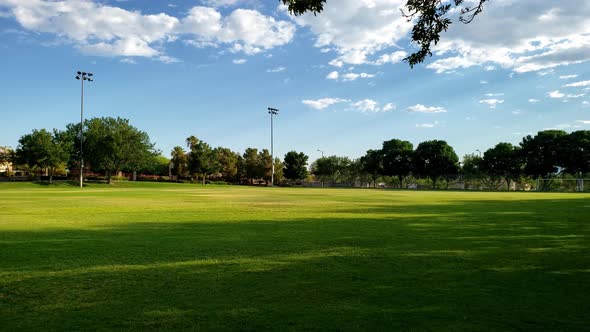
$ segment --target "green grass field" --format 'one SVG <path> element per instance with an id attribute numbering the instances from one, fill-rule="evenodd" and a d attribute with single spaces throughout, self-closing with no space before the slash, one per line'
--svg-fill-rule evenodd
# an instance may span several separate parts
<path id="1" fill-rule="evenodd" d="M 225 187 L 146 183 L 118 183 L 110 187 L 97 185 L 80 190 L 74 187 L 0 183 L 0 330 L 34 331 L 143 330 L 318 330 L 465 330 L 469 331 L 510 330 L 588 330 L 590 326 L 590 194 L 503 193 Z"/>

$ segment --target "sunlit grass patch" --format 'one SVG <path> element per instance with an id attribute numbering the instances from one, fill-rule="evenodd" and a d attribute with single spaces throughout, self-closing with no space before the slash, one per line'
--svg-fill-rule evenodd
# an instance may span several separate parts
<path id="1" fill-rule="evenodd" d="M 30 184 L 0 184 L 0 329 L 13 330 L 319 330 L 513 330 L 517 329 L 582 330 L 588 327 L 590 281 L 590 226 L 587 207 L 590 195 L 521 193 L 421 192 L 409 191 L 239 187 L 125 182 L 112 185 L 90 185 L 82 190 L 73 186 L 42 186 Z"/>

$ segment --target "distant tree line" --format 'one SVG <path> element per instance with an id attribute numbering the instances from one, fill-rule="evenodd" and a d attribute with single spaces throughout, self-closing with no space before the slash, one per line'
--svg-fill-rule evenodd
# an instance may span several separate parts
<path id="1" fill-rule="evenodd" d="M 376 187 L 383 183 L 400 188 L 409 188 L 419 183 L 435 188 L 448 188 L 450 183 L 459 180 L 469 188 L 510 189 L 514 183 L 567 175 L 578 180 L 590 172 L 590 131 L 577 131 L 569 133 L 559 130 L 546 130 L 524 137 L 518 146 L 508 143 L 500 143 L 479 155 L 467 154 L 461 163 L 453 148 L 445 141 L 433 140 L 420 143 L 415 149 L 412 143 L 398 139 L 384 141 L 380 149 L 370 149 L 359 159 L 337 156 L 328 156 L 317 159 L 308 167 L 309 157 L 302 152 L 290 151 L 282 159 L 272 157 L 267 149 L 247 148 L 242 154 L 223 147 L 213 147 L 195 136 L 187 137 L 183 146 L 177 146 L 172 150 L 170 159 L 164 157 L 156 150 L 147 133 L 132 126 L 127 119 L 104 117 L 85 120 L 83 135 L 79 124 L 68 124 L 64 130 L 35 130 L 21 137 L 16 151 L 0 149 L 0 163 L 11 162 L 33 171 L 46 170 L 50 180 L 56 172 L 63 173 L 64 168 L 74 173 L 80 168 L 80 140 L 83 139 L 84 169 L 105 174 L 108 183 L 117 172 L 135 172 L 165 176 L 170 175 L 178 181 L 195 181 L 205 183 L 212 180 L 243 184 L 269 183 L 274 166 L 275 184 L 299 184 L 306 181 L 317 181 L 323 185 L 368 186 Z"/>

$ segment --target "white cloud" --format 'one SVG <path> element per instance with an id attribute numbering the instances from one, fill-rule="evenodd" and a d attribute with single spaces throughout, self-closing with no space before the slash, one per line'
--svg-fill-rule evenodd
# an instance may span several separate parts
<path id="1" fill-rule="evenodd" d="M 235 64 L 243 64 L 247 62 L 247 60 L 245 59 L 234 59 L 232 62 Z"/>
<path id="2" fill-rule="evenodd" d="M 570 128 L 573 126 L 569 124 L 559 124 L 555 126 L 555 128 L 562 129 Z"/>
<path id="3" fill-rule="evenodd" d="M 362 72 L 364 73 L 350 73 L 342 74 L 341 77 L 343 82 L 352 81 L 353 81 L 359 78 L 372 78 L 376 76 L 373 74 L 369 74 Z"/>
<path id="4" fill-rule="evenodd" d="M 349 100 L 338 98 L 321 98 L 323 99 L 313 100 L 303 100 L 302 103 L 314 109 L 318 110 L 322 110 L 334 104 L 346 102 L 350 101 Z"/>
<path id="5" fill-rule="evenodd" d="M 384 54 L 379 57 L 376 61 L 372 62 L 372 64 L 379 65 L 381 65 L 389 63 L 393 64 L 401 62 L 402 60 L 408 56 L 408 54 L 404 51 L 396 51 L 396 52 L 389 54 Z"/>
<path id="6" fill-rule="evenodd" d="M 531 98 L 532 99 L 528 99 L 528 102 L 534 104 L 540 102 L 540 100 Z"/>
<path id="7" fill-rule="evenodd" d="M 590 120 L 578 120 L 575 122 L 580 123 L 586 125 L 590 125 Z"/>
<path id="8" fill-rule="evenodd" d="M 331 71 L 326 77 L 327 79 L 334 80 L 339 80 L 339 79 L 343 82 L 353 81 L 358 79 L 361 78 L 372 78 L 376 76 L 374 74 L 362 73 L 347 73 L 341 74 L 337 71 Z"/>
<path id="9" fill-rule="evenodd" d="M 496 108 L 497 105 L 500 104 L 504 103 L 504 100 L 494 99 L 486 99 L 484 100 L 480 100 L 479 103 L 483 103 L 489 105 L 489 107 L 493 109 Z"/>
<path id="10" fill-rule="evenodd" d="M 280 66 L 279 67 L 271 68 L 272 69 L 267 69 L 267 72 L 270 73 L 276 73 L 281 72 L 286 70 L 286 67 Z"/>
<path id="11" fill-rule="evenodd" d="M 234 6 L 241 2 L 243 2 L 243 0 L 202 0 L 203 3 L 208 6 L 215 7 L 225 7 Z"/>
<path id="12" fill-rule="evenodd" d="M 585 80 L 587 81 L 581 81 L 564 85 L 564 87 L 585 87 L 590 86 L 590 80 Z"/>
<path id="13" fill-rule="evenodd" d="M 62 1 L 36 0 L 0 0 L 0 9 L 7 8 L 15 20 L 24 28 L 33 32 L 53 34 L 56 38 L 69 42 L 83 53 L 101 56 L 147 57 L 169 63 L 172 58 L 165 55 L 164 44 L 183 38 L 184 43 L 202 47 L 216 47 L 223 44 L 235 51 L 250 54 L 259 53 L 290 42 L 295 34 L 295 25 L 287 21 L 278 21 L 273 18 L 252 10 L 237 9 L 225 17 L 217 9 L 206 7 L 192 7 L 186 16 L 181 18 L 162 13 L 156 14 L 144 14 L 138 11 L 130 11 L 119 7 L 98 3 L 88 0 Z"/>
<path id="14" fill-rule="evenodd" d="M 420 104 L 415 105 L 407 108 L 407 111 L 417 113 L 443 113 L 448 111 L 445 108 L 441 107 L 428 107 L 424 105 Z"/>
<path id="15" fill-rule="evenodd" d="M 489 93 L 485 94 L 485 96 L 491 97 L 504 96 L 504 93 Z"/>
<path id="16" fill-rule="evenodd" d="M 365 113 L 372 113 L 387 112 L 395 109 L 395 105 L 392 103 L 388 103 L 381 107 L 378 102 L 370 99 L 365 99 L 349 104 L 353 110 Z"/>
<path id="17" fill-rule="evenodd" d="M 488 81 L 484 80 L 481 80 L 480 83 L 481 84 L 483 85 L 488 84 Z"/>
<path id="18" fill-rule="evenodd" d="M 387 103 L 387 104 L 383 106 L 382 111 L 386 112 L 392 110 L 393 110 L 397 107 L 392 103 Z"/>
<path id="19" fill-rule="evenodd" d="M 567 98 L 573 98 L 571 99 L 580 98 L 586 95 L 584 93 L 580 94 L 566 94 L 562 93 L 558 90 L 554 90 L 556 91 L 552 91 L 548 92 L 548 97 L 556 99 Z"/>
<path id="20" fill-rule="evenodd" d="M 548 91 L 548 96 L 555 99 L 564 98 L 565 96 L 566 95 L 562 93 L 557 90 L 549 92 Z"/>
<path id="21" fill-rule="evenodd" d="M 414 125 L 418 128 L 433 128 L 437 126 L 438 126 L 439 123 L 440 122 L 436 121 L 432 123 L 426 123 L 418 124 Z"/>
<path id="22" fill-rule="evenodd" d="M 320 49 L 329 48 L 333 49 L 339 56 L 329 64 L 340 67 L 344 64 L 361 64 L 370 63 L 381 64 L 396 61 L 401 54 L 382 56 L 371 62 L 370 57 L 388 48 L 393 47 L 411 31 L 412 24 L 400 15 L 399 10 L 406 0 L 341 0 L 335 5 L 328 5 L 324 7 L 324 11 L 319 15 L 307 14 L 292 18 L 295 22 L 301 26 L 309 27 L 315 37 L 315 46 Z"/>
<path id="23" fill-rule="evenodd" d="M 553 69 L 548 69 L 550 70 L 541 71 L 537 72 L 537 75 L 541 76 L 545 76 L 553 73 L 556 71 Z"/>
<path id="24" fill-rule="evenodd" d="M 212 8 L 204 7 L 193 7 L 189 12 L 188 16 L 182 20 L 182 31 L 193 35 L 196 42 L 233 44 L 231 49 L 235 52 L 243 52 L 247 54 L 255 54 L 279 46 L 289 43 L 293 38 L 295 31 L 295 27 L 292 23 L 285 21 L 278 21 L 271 17 L 265 16 L 257 11 L 244 9 L 237 9 L 226 17 L 222 17 L 218 11 Z"/>
<path id="25" fill-rule="evenodd" d="M 565 75 L 559 76 L 559 78 L 564 80 L 576 78 L 579 76 L 577 74 L 573 74 L 571 75 Z"/>
<path id="26" fill-rule="evenodd" d="M 427 66 L 439 73 L 447 72 L 462 68 L 493 65 L 512 70 L 519 73 L 550 70 L 556 67 L 590 61 L 590 1 L 562 1 L 557 3 L 553 0 L 521 0 L 517 1 L 501 0 L 489 5 L 476 19 L 476 24 L 465 25 L 454 24 L 442 38 L 440 43 L 434 49 L 439 58 Z"/>
<path id="27" fill-rule="evenodd" d="M 339 74 L 338 71 L 332 71 L 334 72 L 330 72 L 326 77 L 327 79 L 336 80 L 339 78 Z"/>

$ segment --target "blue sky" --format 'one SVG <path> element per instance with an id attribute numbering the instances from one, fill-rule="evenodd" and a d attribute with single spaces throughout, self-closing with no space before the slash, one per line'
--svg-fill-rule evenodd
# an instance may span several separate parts
<path id="1" fill-rule="evenodd" d="M 398 138 L 417 143 L 431 139 L 446 139 L 460 156 L 491 147 L 501 141 L 518 143 L 524 135 L 553 127 L 565 130 L 590 130 L 590 4 L 584 1 L 558 2 L 547 0 L 493 0 L 471 25 L 454 24 L 426 63 L 411 69 L 400 59 L 415 49 L 408 41 L 411 26 L 398 13 L 403 0 L 329 0 L 320 16 L 290 17 L 278 1 L 246 0 L 158 1 L 136 0 L 102 1 L 80 0 L 0 0 L 0 145 L 16 146 L 19 137 L 35 128 L 63 128 L 67 123 L 79 121 L 80 85 L 74 78 L 76 70 L 94 72 L 96 79 L 86 87 L 86 117 L 115 116 L 128 117 L 135 126 L 147 132 L 165 156 L 191 134 L 215 146 L 223 146 L 242 152 L 246 147 L 269 148 L 269 105 L 281 110 L 275 121 L 275 155 L 280 156 L 291 150 L 304 151 L 312 160 L 320 156 L 318 149 L 329 155 L 362 156 L 367 149 L 379 148 L 384 140 Z"/>

